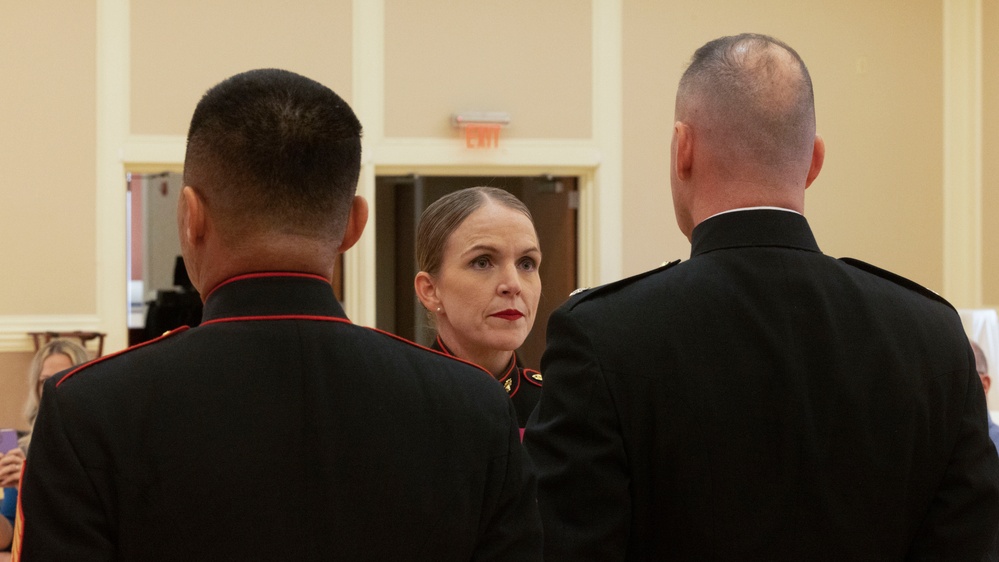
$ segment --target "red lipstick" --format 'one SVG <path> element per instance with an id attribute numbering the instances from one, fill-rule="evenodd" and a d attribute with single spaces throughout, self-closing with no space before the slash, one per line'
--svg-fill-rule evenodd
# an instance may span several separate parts
<path id="1" fill-rule="evenodd" d="M 511 321 L 513 321 L 524 317 L 524 314 L 519 311 L 515 309 L 508 309 L 493 314 L 492 316 Z"/>

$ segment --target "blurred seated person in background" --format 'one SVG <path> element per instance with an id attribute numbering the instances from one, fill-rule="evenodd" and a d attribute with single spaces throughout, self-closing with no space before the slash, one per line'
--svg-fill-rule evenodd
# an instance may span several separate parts
<path id="1" fill-rule="evenodd" d="M 985 394 L 987 395 L 990 388 L 991 382 L 988 372 L 988 364 L 984 353 L 980 346 L 975 342 L 971 340 L 971 345 L 973 349 L 976 363 L 976 368 L 982 383 Z M 989 436 L 997 448 L 997 452 L 999 452 L 999 425 L 996 425 L 989 414 L 988 422 L 989 426 Z"/>
<path id="2" fill-rule="evenodd" d="M 491 373 L 503 386 L 513 400 L 522 429 L 541 394 L 542 375 L 519 364 L 515 350 L 521 346 L 532 329 L 541 292 L 539 269 L 542 257 L 532 217 L 526 206 L 506 190 L 488 187 L 472 187 L 449 194 L 431 204 L 422 214 L 417 233 L 416 248 L 419 271 L 414 282 L 417 296 L 429 312 L 438 333 L 432 348 L 478 365 Z"/>
<path id="3" fill-rule="evenodd" d="M 156 299 L 148 303 L 148 308 L 145 323 L 145 335 L 143 342 L 159 337 L 168 331 L 184 326 L 194 327 L 199 325 L 203 311 L 203 303 L 200 295 L 191 282 L 182 256 L 176 256 L 173 278 L 174 290 L 158 290 Z"/>
<path id="4" fill-rule="evenodd" d="M 89 359 L 87 352 L 81 345 L 66 339 L 56 339 L 47 343 L 37 351 L 28 370 L 28 394 L 24 411 L 29 427 L 32 427 L 36 416 L 44 382 L 54 374 L 85 362 Z M 13 525 L 17 502 L 17 494 L 22 468 L 31 437 L 30 431 L 19 439 L 19 447 L 9 451 L 0 451 L 0 484 L 3 488 L 3 498 L 0 510 L 3 516 L 0 520 L 0 549 L 8 549 L 11 542 Z"/>

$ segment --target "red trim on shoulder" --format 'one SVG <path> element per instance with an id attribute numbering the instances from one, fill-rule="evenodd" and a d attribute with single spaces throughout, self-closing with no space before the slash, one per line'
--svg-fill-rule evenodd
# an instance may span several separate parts
<path id="1" fill-rule="evenodd" d="M 469 361 L 458 357 L 452 353 L 438 334 L 436 337 L 436 341 L 441 350 L 437 350 L 430 348 L 425 348 L 416 344 L 417 346 L 461 361 L 472 365 L 488 373 L 489 371 L 480 366 Z M 490 373 L 490 376 L 502 383 L 511 373 L 516 367 L 516 354 L 514 353 L 506 372 L 498 378 Z M 401 338 L 408 343 L 414 343 Z M 513 389 L 513 394 L 517 391 Z M 386 333 L 388 335 L 395 335 Z"/>
<path id="2" fill-rule="evenodd" d="M 467 364 L 486 373 L 491 377 L 493 376 L 484 368 L 476 364 L 446 352 L 433 349 L 416 343 L 395 334 L 375 328 L 366 327 L 365 329 L 387 336 L 417 348 Z M 438 341 L 444 351 L 447 349 L 440 340 L 438 335 Z"/>
<path id="3" fill-rule="evenodd" d="M 189 326 L 182 326 L 166 332 L 157 338 L 143 342 L 111 354 L 106 355 L 80 365 L 70 371 L 65 375 L 56 383 L 56 388 L 72 376 L 86 368 L 117 356 L 122 355 L 133 350 L 153 344 L 173 335 L 189 330 Z"/>
<path id="4" fill-rule="evenodd" d="M 200 326 L 222 323 L 244 321 L 290 320 L 302 320 L 319 321 L 338 322 L 348 324 L 353 324 L 350 320 L 344 318 L 328 316 L 308 315 L 258 315 L 256 316 L 240 316 L 220 318 L 202 322 Z"/>
<path id="5" fill-rule="evenodd" d="M 261 278 L 273 278 L 288 277 L 307 278 L 314 279 L 329 283 L 329 280 L 319 275 L 307 273 L 293 272 L 261 272 L 257 273 L 251 273 L 239 275 L 225 280 L 220 283 L 211 289 L 206 296 L 205 301 L 213 293 L 220 288 L 228 284 L 241 280 Z"/>
<path id="6" fill-rule="evenodd" d="M 527 381 L 536 386 L 542 387 L 542 381 L 534 379 L 532 375 L 536 374 L 541 375 L 540 371 L 526 368 L 522 370 L 523 376 Z"/>
<path id="7" fill-rule="evenodd" d="M 203 322 L 199 325 L 204 326 L 212 324 L 240 321 L 290 320 L 308 320 L 319 321 L 338 322 L 350 325 L 355 325 L 349 320 L 344 318 L 323 316 L 301 315 L 276 315 L 274 316 L 249 316 L 222 318 Z M 489 374 L 485 369 L 480 366 L 468 361 L 446 353 L 423 346 L 392 333 L 374 328 L 366 327 L 360 327 L 383 335 L 384 335 L 416 348 L 423 350 L 467 364 Z"/>

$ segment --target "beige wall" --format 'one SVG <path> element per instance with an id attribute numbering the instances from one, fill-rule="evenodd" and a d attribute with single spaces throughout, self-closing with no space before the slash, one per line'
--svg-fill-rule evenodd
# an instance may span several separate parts
<path id="1" fill-rule="evenodd" d="M 24 430 L 28 429 L 27 423 L 22 414 L 24 403 L 27 396 L 27 375 L 33 353 L 29 352 L 17 352 L 15 353 L 0 353 L 0 428 L 14 428 Z"/>
<path id="2" fill-rule="evenodd" d="M 0 162 L 0 268 L 3 272 L 0 294 L 0 315 L 69 314 L 92 314 L 96 311 L 95 246 L 95 184 L 96 78 L 95 74 L 96 14 L 94 2 L 57 0 L 37 2 L 0 2 Z"/>
<path id="3" fill-rule="evenodd" d="M 983 170 L 982 201 L 983 229 L 982 246 L 983 268 L 983 302 L 992 307 L 999 307 L 999 0 L 983 0 L 983 56 L 982 65 L 985 70 L 983 78 Z"/>
<path id="4" fill-rule="evenodd" d="M 351 90 L 351 0 L 296 1 L 292 4 L 279 0 L 219 0 L 213 1 L 187 0 L 164 2 L 153 0 L 131 0 L 131 131 L 137 134 L 185 134 L 194 108 L 204 91 L 226 77 L 245 70 L 267 67 L 283 68 L 309 76 L 329 86 L 349 103 Z"/>
<path id="5" fill-rule="evenodd" d="M 127 12 L 128 63 L 104 71 L 125 77 L 120 109 L 126 112 L 126 145 L 148 135 L 165 137 L 170 155 L 181 145 L 192 108 L 205 89 L 227 75 L 252 67 L 281 66 L 313 76 L 356 104 L 359 70 L 384 68 L 376 83 L 385 137 L 446 141 L 456 136 L 446 119 L 455 110 L 503 110 L 514 118 L 503 139 L 585 144 L 600 133 L 593 116 L 622 112 L 623 182 L 598 186 L 622 195 L 622 274 L 632 274 L 689 253 L 689 246 L 675 227 L 668 189 L 668 152 L 675 85 L 692 50 L 710 38 L 750 29 L 773 34 L 795 45 L 810 67 L 815 85 L 819 129 L 828 144 L 826 167 L 808 194 L 806 210 L 825 252 L 873 261 L 939 291 L 943 282 L 942 153 L 943 5 L 936 1 L 808 3 L 764 0 L 749 5 L 718 0 L 660 2 L 621 0 L 621 107 L 592 107 L 610 99 L 596 87 L 616 78 L 594 72 L 606 68 L 606 51 L 594 48 L 594 36 L 616 4 L 611 0 L 529 0 L 460 2 L 385 0 L 381 10 L 350 0 L 300 2 L 211 0 L 163 3 L 152 0 L 0 0 L 0 263 L 6 268 L 0 298 L 0 345 L 0 394 L 19 407 L 26 356 L 22 325 L 99 314 L 97 298 L 101 262 L 121 253 L 121 248 L 98 247 L 98 171 L 120 165 L 117 147 L 99 155 L 96 146 L 100 128 L 95 107 L 110 95 L 100 82 L 98 41 L 118 30 L 99 32 L 98 7 Z M 999 223 L 999 205 L 999 0 L 984 0 L 984 93 L 983 302 L 999 304 Z M 383 17 L 384 43 L 360 69 L 353 63 L 359 38 L 353 30 L 358 5 L 366 18 Z M 180 162 L 172 155 L 160 161 L 166 169 Z M 477 161 L 455 151 L 464 166 Z"/>
<path id="6" fill-rule="evenodd" d="M 750 30 L 773 35 L 795 47 L 809 67 L 815 91 L 818 130 L 828 144 L 825 168 L 806 196 L 806 213 L 826 254 L 849 256 L 877 263 L 939 291 L 942 284 L 942 96 L 941 92 L 942 66 L 941 7 L 939 2 L 882 3 L 854 0 L 832 3 L 789 3 L 783 0 L 737 3 L 720 0 L 691 0 L 671 3 L 625 2 L 624 26 L 625 196 L 624 251 L 626 272 L 633 273 L 659 265 L 662 261 L 689 257 L 689 245 L 675 225 L 669 193 L 669 149 L 676 84 L 694 50 L 709 39 Z"/>
<path id="7" fill-rule="evenodd" d="M 509 111 L 512 124 L 502 133 L 504 138 L 589 138 L 591 133 L 591 16 L 588 2 L 577 0 L 505 0 L 470 0 L 459 2 L 414 2 L 407 0 L 387 0 L 385 14 L 385 134 L 391 137 L 455 137 L 450 124 L 451 113 L 462 111 Z"/>

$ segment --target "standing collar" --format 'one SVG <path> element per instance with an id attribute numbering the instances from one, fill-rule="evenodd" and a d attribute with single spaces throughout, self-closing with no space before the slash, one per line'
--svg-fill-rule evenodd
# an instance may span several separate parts
<path id="1" fill-rule="evenodd" d="M 328 317 L 346 319 L 346 315 L 336 299 L 329 281 L 317 275 L 289 272 L 265 272 L 241 275 L 230 279 L 218 285 L 209 293 L 204 306 L 203 323 L 215 320 L 243 317 L 280 316 L 299 316 Z"/>
<path id="2" fill-rule="evenodd" d="M 819 252 L 819 248 L 805 217 L 793 211 L 769 208 L 755 208 L 734 212 L 717 214 L 703 221 L 694 228 L 691 241 L 691 257 L 715 250 L 729 248 L 770 246 L 791 248 Z"/>
<path id="3" fill-rule="evenodd" d="M 521 368 L 522 366 L 515 350 L 510 362 L 504 371 L 499 375 L 493 375 L 493 377 L 502 382 L 512 374 L 516 370 Z M 431 349 L 441 352 L 452 357 L 457 357 L 448 347 L 438 334 L 431 346 Z M 508 392 L 511 390 L 507 387 Z M 479 366 L 484 370 L 484 367 Z"/>

